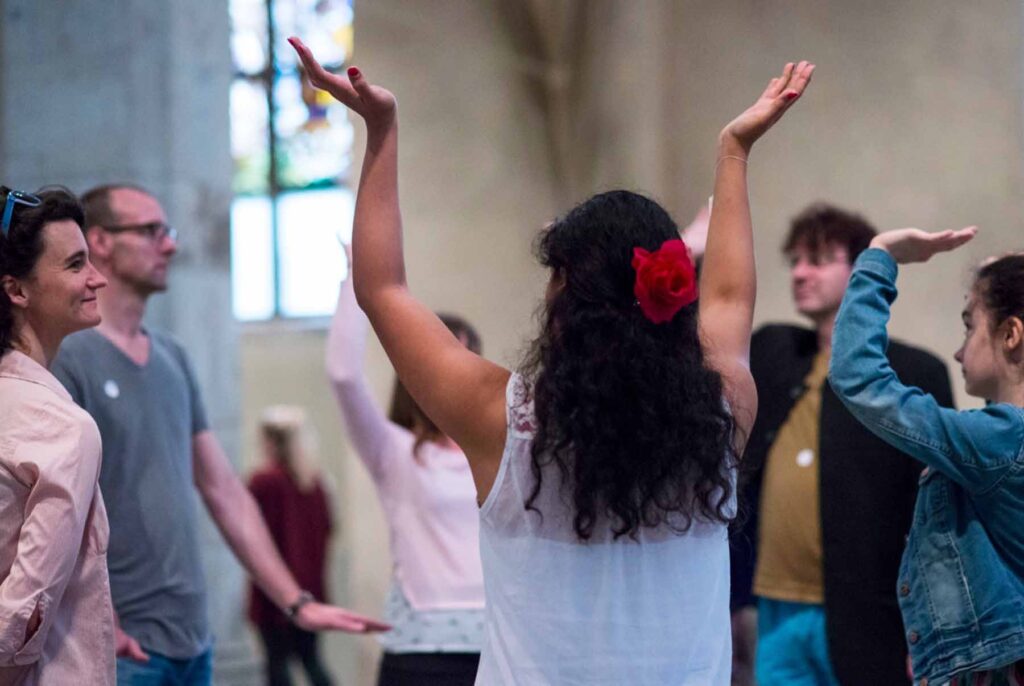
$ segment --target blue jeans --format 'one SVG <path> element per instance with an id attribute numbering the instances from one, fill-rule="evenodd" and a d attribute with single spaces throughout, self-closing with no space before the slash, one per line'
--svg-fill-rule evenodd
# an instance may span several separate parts
<path id="1" fill-rule="evenodd" d="M 839 686 L 831 665 L 826 637 L 824 608 L 820 605 L 782 601 L 760 598 L 758 605 L 758 641 L 755 659 L 755 673 L 758 686 Z"/>
<path id="2" fill-rule="evenodd" d="M 125 658 L 118 658 L 116 664 L 117 686 L 212 686 L 212 648 L 197 656 L 187 659 L 169 658 L 150 651 L 148 662 L 144 663 Z"/>

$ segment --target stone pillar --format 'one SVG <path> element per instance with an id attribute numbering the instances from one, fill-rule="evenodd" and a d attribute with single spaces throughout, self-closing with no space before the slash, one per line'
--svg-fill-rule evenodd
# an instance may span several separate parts
<path id="1" fill-rule="evenodd" d="M 230 310 L 229 215 L 232 169 L 229 140 L 228 91 L 232 71 L 227 3 L 196 0 L 153 2 L 147 0 L 0 0 L 0 182 L 28 190 L 47 183 L 60 183 L 78 192 L 102 182 L 131 181 L 151 189 L 165 206 L 170 221 L 181 233 L 168 293 L 152 299 L 146 322 L 172 333 L 185 343 L 197 370 L 213 428 L 236 464 L 238 459 L 238 393 L 237 329 Z M 216 676 L 218 684 L 250 684 L 258 682 L 257 662 L 244 624 L 245 577 L 212 524 L 205 518 L 201 531 L 210 600 L 210 616 L 216 637 Z"/>

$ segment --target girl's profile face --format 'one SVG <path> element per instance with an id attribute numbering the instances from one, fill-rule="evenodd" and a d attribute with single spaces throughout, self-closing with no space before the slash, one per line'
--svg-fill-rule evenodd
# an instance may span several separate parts
<path id="1" fill-rule="evenodd" d="M 965 306 L 961 314 L 965 329 L 963 343 L 954 356 L 961 366 L 967 392 L 973 396 L 988 400 L 995 399 L 999 384 L 1000 364 L 1000 351 L 991 314 L 987 309 L 978 293 L 978 289 L 974 286 L 968 294 Z"/>

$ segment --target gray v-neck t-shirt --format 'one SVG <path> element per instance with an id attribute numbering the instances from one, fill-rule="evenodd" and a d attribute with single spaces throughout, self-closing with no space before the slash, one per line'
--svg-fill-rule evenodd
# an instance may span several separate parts
<path id="1" fill-rule="evenodd" d="M 197 517 L 198 497 L 193 481 L 192 438 L 209 427 L 194 374 L 182 346 L 165 334 L 148 330 L 151 351 L 145 365 L 137 364 L 94 328 L 66 337 L 51 370 L 81 407 L 90 413 L 99 427 L 103 445 L 103 459 L 99 482 L 110 522 L 108 561 L 113 601 L 123 630 L 138 640 L 145 650 L 180 659 L 195 657 L 208 649 L 211 643 L 207 614 L 205 584 L 200 556 Z"/>

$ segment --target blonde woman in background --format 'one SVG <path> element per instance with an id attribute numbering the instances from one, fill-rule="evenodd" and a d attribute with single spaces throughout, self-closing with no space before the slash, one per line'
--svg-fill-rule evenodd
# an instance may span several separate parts
<path id="1" fill-rule="evenodd" d="M 249 487 L 258 504 L 271 535 L 287 566 L 299 583 L 318 601 L 326 600 L 325 577 L 328 543 L 333 529 L 328 484 L 315 461 L 315 440 L 304 411 L 296 406 L 278 405 L 264 409 L 259 428 L 264 464 L 250 478 Z M 272 686 L 287 686 L 291 684 L 288 664 L 291 657 L 298 657 L 313 686 L 329 686 L 333 682 L 319 659 L 316 634 L 299 628 L 256 586 L 251 585 L 249 617 L 259 632 L 267 657 L 267 685 Z"/>

